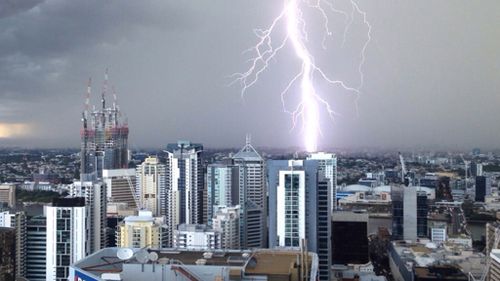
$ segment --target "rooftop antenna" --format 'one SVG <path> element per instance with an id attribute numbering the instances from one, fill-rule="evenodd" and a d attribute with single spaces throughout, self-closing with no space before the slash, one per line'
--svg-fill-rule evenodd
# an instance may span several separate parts
<path id="1" fill-rule="evenodd" d="M 251 134 L 247 133 L 246 136 L 246 144 L 247 146 L 251 145 Z"/>

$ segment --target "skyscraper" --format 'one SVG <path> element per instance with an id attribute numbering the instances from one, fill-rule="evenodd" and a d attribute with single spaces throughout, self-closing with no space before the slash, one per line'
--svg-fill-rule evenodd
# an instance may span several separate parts
<path id="1" fill-rule="evenodd" d="M 0 280 L 11 281 L 15 281 L 15 259 L 16 253 L 15 248 L 16 234 L 14 228 L 6 227 L 0 227 Z"/>
<path id="2" fill-rule="evenodd" d="M 244 147 L 237 153 L 232 158 L 234 164 L 238 169 L 238 203 L 233 202 L 234 205 L 238 204 L 240 207 L 240 233 L 241 237 L 240 242 L 242 248 L 263 248 L 267 246 L 267 208 L 266 197 L 267 193 L 265 181 L 265 163 L 263 159 L 251 144 L 251 139 L 247 135 L 246 143 Z M 236 194 L 231 195 L 234 198 Z"/>
<path id="3" fill-rule="evenodd" d="M 27 238 L 26 271 L 26 278 L 31 281 L 46 281 L 46 221 L 45 217 L 34 217 L 29 219 L 27 223 Z"/>
<path id="4" fill-rule="evenodd" d="M 66 281 L 69 274 L 69 265 L 85 257 L 88 253 L 86 248 L 87 236 L 86 226 L 87 218 L 87 211 L 85 205 L 85 198 L 58 198 L 53 201 L 52 206 L 45 206 L 45 211 L 47 220 L 46 229 L 46 281 Z"/>
<path id="5" fill-rule="evenodd" d="M 156 157 L 147 157 L 144 162 L 136 167 L 136 180 L 137 192 L 139 199 L 139 208 L 151 211 L 153 216 L 158 216 L 167 215 L 167 211 L 166 206 L 167 206 L 166 187 L 166 166 L 160 163 L 159 159 Z"/>
<path id="6" fill-rule="evenodd" d="M 320 152 L 316 152 L 311 154 L 306 160 L 317 160 L 320 167 L 324 172 L 326 178 L 329 179 L 331 193 L 329 196 L 331 199 L 331 203 L 332 209 L 336 209 L 336 199 L 337 177 L 337 159 L 335 154 L 331 153 Z"/>
<path id="7" fill-rule="evenodd" d="M 199 144 L 192 143 L 188 141 L 179 141 L 176 143 L 167 145 L 165 152 L 167 153 L 166 162 L 166 172 L 167 176 L 166 187 L 166 198 L 167 220 L 170 229 L 176 229 L 177 225 L 182 224 L 199 224 L 203 223 L 203 202 L 204 180 L 204 171 L 202 158 L 203 146 Z M 170 246 L 173 240 L 169 240 Z"/>
<path id="8" fill-rule="evenodd" d="M 103 169 L 116 169 L 127 168 L 129 159 L 128 146 L 128 124 L 123 118 L 119 107 L 116 101 L 116 96 L 113 92 L 114 99 L 111 107 L 106 107 L 106 96 L 108 88 L 108 75 L 106 69 L 105 79 L 101 96 L 101 105 L 98 110 L 96 107 L 90 108 L 90 102 L 91 86 L 89 81 L 85 106 L 82 116 L 83 127 L 81 131 L 81 167 L 80 172 L 81 176 L 80 181 L 88 181 L 101 178 Z"/>
<path id="9" fill-rule="evenodd" d="M 415 241 L 419 237 L 428 237 L 427 228 L 427 215 L 428 211 L 427 198 L 426 192 L 417 190 L 418 187 L 410 186 L 409 187 L 403 186 L 394 186 L 391 190 L 392 201 L 393 205 L 393 211 L 392 234 L 394 239 L 402 239 Z"/>
<path id="10" fill-rule="evenodd" d="M 319 280 L 330 280 L 331 255 L 332 251 L 331 238 L 331 189 L 330 179 L 326 177 L 323 168 L 317 160 L 269 160 L 267 165 L 268 173 L 269 199 L 269 247 L 290 247 L 295 248 L 300 247 L 302 241 L 307 241 L 308 249 L 318 254 L 319 262 Z"/>
<path id="11" fill-rule="evenodd" d="M 136 192 L 136 169 L 114 169 L 112 170 L 103 170 L 103 181 L 106 185 L 107 193 L 107 198 L 108 202 L 117 203 L 126 203 L 130 209 L 137 209 L 138 202 L 135 200 L 139 201 Z"/>
<path id="12" fill-rule="evenodd" d="M 240 227 L 239 222 L 239 206 L 235 207 L 225 207 L 219 208 L 215 213 L 212 222 L 213 229 L 221 233 L 221 249 L 240 249 L 240 236 L 239 231 Z"/>
<path id="13" fill-rule="evenodd" d="M 106 213 L 107 209 L 106 192 L 106 185 L 101 182 L 96 182 L 89 181 L 85 182 L 77 181 L 70 185 L 70 196 L 75 197 L 84 197 L 87 215 L 86 216 L 87 222 L 86 227 L 87 235 L 86 233 L 87 243 L 87 251 L 89 254 L 106 247 L 107 243 L 106 229 L 107 223 L 107 218 Z"/>
<path id="14" fill-rule="evenodd" d="M 207 224 L 212 225 L 212 219 L 215 213 L 220 207 L 239 205 L 238 190 L 239 178 L 239 171 L 238 167 L 231 164 L 209 164 L 207 167 Z"/>
<path id="15" fill-rule="evenodd" d="M 0 227 L 10 227 L 15 229 L 15 234 L 16 238 L 15 245 L 15 257 L 16 277 L 25 277 L 26 273 L 26 252 L 27 248 L 26 221 L 27 220 L 25 212 L 20 212 L 10 213 L 9 211 L 5 211 L 0 213 Z"/>

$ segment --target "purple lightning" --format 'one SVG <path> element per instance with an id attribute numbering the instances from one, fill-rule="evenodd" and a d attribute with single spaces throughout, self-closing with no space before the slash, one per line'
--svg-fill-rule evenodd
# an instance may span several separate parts
<path id="1" fill-rule="evenodd" d="M 256 29 L 255 33 L 259 40 L 255 46 L 250 49 L 255 55 L 250 61 L 250 67 L 246 72 L 233 74 L 236 79 L 242 86 L 241 95 L 243 96 L 247 90 L 257 82 L 262 72 L 268 68 L 270 62 L 283 47 L 290 43 L 298 59 L 302 62 L 300 70 L 280 94 L 284 112 L 291 114 L 294 129 L 299 120 L 301 121 L 305 148 L 308 152 L 316 151 L 318 138 L 321 134 L 320 121 L 320 105 L 324 108 L 333 120 L 335 113 L 329 103 L 316 92 L 313 82 L 313 77 L 318 76 L 331 85 L 337 85 L 348 91 L 359 94 L 364 82 L 364 76 L 362 70 L 365 59 L 365 51 L 371 39 L 371 26 L 366 18 L 366 13 L 362 11 L 354 0 L 350 0 L 352 9 L 350 14 L 334 7 L 333 3 L 328 0 L 284 0 L 284 6 L 280 13 L 267 29 Z M 361 83 L 355 87 L 348 86 L 343 81 L 331 79 L 314 62 L 314 57 L 305 44 L 308 40 L 306 29 L 306 22 L 301 8 L 303 5 L 318 10 L 323 18 L 325 32 L 321 46 L 326 49 L 326 37 L 332 35 L 328 27 L 328 17 L 326 7 L 332 12 L 343 15 L 346 23 L 342 45 L 344 45 L 349 27 L 353 23 L 355 12 L 363 16 L 363 22 L 368 27 L 367 37 L 360 54 L 360 62 L 358 68 Z M 285 105 L 285 96 L 291 87 L 296 83 L 300 83 L 300 101 L 294 110 L 288 110 Z M 286 24 L 286 36 L 277 45 L 273 44 L 272 37 L 276 31 L 277 25 L 282 22 Z"/>

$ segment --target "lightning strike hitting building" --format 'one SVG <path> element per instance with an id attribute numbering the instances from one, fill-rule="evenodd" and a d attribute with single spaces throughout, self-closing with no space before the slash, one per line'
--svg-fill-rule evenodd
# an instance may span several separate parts
<path id="1" fill-rule="evenodd" d="M 84 111 L 82 113 L 82 117 L 83 127 L 81 131 L 81 168 L 80 172 L 82 181 L 91 181 L 102 177 L 102 169 L 119 169 L 128 167 L 128 125 L 126 121 L 122 116 L 116 100 L 116 94 L 113 92 L 113 102 L 111 107 L 106 107 L 106 96 L 108 89 L 108 74 L 106 69 L 105 79 L 101 96 L 101 109 L 90 108 L 91 80 L 89 79 Z"/>
<path id="2" fill-rule="evenodd" d="M 259 29 L 255 30 L 259 42 L 251 50 L 255 56 L 250 60 L 250 68 L 245 72 L 233 74 L 236 80 L 242 84 L 242 97 L 248 89 L 257 82 L 263 71 L 267 69 L 271 60 L 276 57 L 277 53 L 286 46 L 290 45 L 295 53 L 297 59 L 301 62 L 301 66 L 281 93 L 281 99 L 284 111 L 292 116 L 292 129 L 296 127 L 297 121 L 301 123 L 305 149 L 309 152 L 317 151 L 318 138 L 321 134 L 320 121 L 320 110 L 322 106 L 332 119 L 335 113 L 329 103 L 319 95 L 314 86 L 313 79 L 317 76 L 332 85 L 336 85 L 352 93 L 359 94 L 364 80 L 362 69 L 365 58 L 365 50 L 371 38 L 371 27 L 366 18 L 366 13 L 362 11 L 354 0 L 349 1 L 352 9 L 350 13 L 335 8 L 334 3 L 327 0 L 284 0 L 284 5 L 279 15 L 275 18 L 267 29 Z M 328 27 L 329 21 L 327 12 L 331 12 L 345 17 L 345 27 L 342 45 L 344 45 L 349 28 L 354 20 L 355 13 L 360 14 L 367 29 L 367 38 L 361 50 L 358 69 L 360 77 L 360 82 L 358 86 L 349 86 L 342 81 L 329 78 L 323 70 L 315 64 L 314 56 L 307 47 L 308 37 L 303 9 L 315 9 L 322 16 L 325 34 L 321 46 L 326 49 L 325 41 L 327 37 L 332 35 Z M 300 100 L 297 106 L 291 110 L 285 106 L 285 96 L 289 91 L 291 87 L 298 83 L 300 87 Z M 279 24 L 284 24 L 286 28 L 285 32 L 286 36 L 277 43 L 272 40 L 276 35 Z"/>

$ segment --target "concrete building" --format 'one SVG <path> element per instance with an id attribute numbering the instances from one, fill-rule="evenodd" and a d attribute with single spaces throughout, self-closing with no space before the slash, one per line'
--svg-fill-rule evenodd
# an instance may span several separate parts
<path id="1" fill-rule="evenodd" d="M 87 249 L 87 216 L 88 212 L 85 203 L 85 198 L 80 197 L 76 198 L 62 198 L 54 199 L 52 206 L 45 206 L 44 210 L 46 217 L 46 281 L 66 281 L 69 274 L 69 266 L 75 262 L 82 259 L 88 254 Z"/>
<path id="2" fill-rule="evenodd" d="M 16 185 L 14 184 L 1 184 L 0 187 L 0 205 L 3 204 L 7 205 L 10 208 L 14 207 L 16 202 Z"/>
<path id="3" fill-rule="evenodd" d="M 221 232 L 202 224 L 195 225 L 193 224 L 180 224 L 174 232 L 174 247 L 182 249 L 208 250 L 209 249 L 221 249 Z"/>
<path id="4" fill-rule="evenodd" d="M 319 280 L 330 280 L 331 255 L 332 251 L 331 238 L 332 231 L 331 227 L 330 184 L 317 160 L 269 160 L 267 164 L 268 172 L 269 200 L 269 247 L 287 247 L 296 248 L 301 246 L 302 241 L 306 240 L 308 249 L 318 253 L 319 261 Z"/>
<path id="5" fill-rule="evenodd" d="M 493 249 L 490 253 L 489 255 L 491 260 L 491 262 L 487 275 L 487 280 L 493 281 L 494 280 L 500 280 L 500 249 Z"/>
<path id="6" fill-rule="evenodd" d="M 157 281 L 164 280 L 190 280 L 194 281 L 215 280 L 238 280 L 243 281 L 262 280 L 313 281 L 317 280 L 318 268 L 318 259 L 316 254 L 312 252 L 303 252 L 296 250 L 275 250 L 265 249 L 250 251 L 233 250 L 208 252 L 177 249 L 164 249 L 157 251 L 143 251 L 141 256 L 158 256 L 157 262 L 148 261 L 141 263 L 136 258 L 139 249 L 134 249 L 134 254 L 132 258 L 124 260 L 115 258 L 120 248 L 106 248 L 72 265 L 69 280 L 99 281 L 112 280 L 128 281 L 145 280 Z"/>
<path id="7" fill-rule="evenodd" d="M 93 181 L 82 182 L 80 181 L 76 181 L 69 187 L 69 196 L 74 197 L 81 197 L 85 199 L 85 204 L 87 213 L 86 217 L 87 221 L 86 229 L 87 233 L 86 236 L 88 240 L 87 245 L 87 252 L 92 253 L 107 246 L 106 228 L 107 222 L 107 211 L 106 186 L 103 182 Z"/>
<path id="8" fill-rule="evenodd" d="M 238 202 L 233 202 L 233 205 L 240 205 L 240 244 L 242 248 L 263 248 L 267 246 L 267 203 L 266 196 L 267 192 L 265 178 L 266 169 L 264 160 L 251 144 L 250 136 L 247 136 L 245 146 L 239 152 L 232 156 L 233 164 L 238 167 Z M 234 193 L 232 196 L 235 197 Z"/>
<path id="9" fill-rule="evenodd" d="M 166 242 L 166 237 L 168 232 L 166 228 L 164 217 L 154 217 L 151 211 L 144 211 L 139 211 L 138 216 L 129 216 L 124 219 L 124 221 L 119 224 L 117 228 L 117 236 L 116 240 L 119 247 L 136 248 L 151 247 L 149 248 L 160 249 Z"/>
<path id="10" fill-rule="evenodd" d="M 188 141 L 179 141 L 173 144 L 168 144 L 165 151 L 167 155 L 166 164 L 167 181 L 166 182 L 166 211 L 167 221 L 169 229 L 175 229 L 180 224 L 199 224 L 203 223 L 204 217 L 203 211 L 204 177 L 203 163 L 202 159 L 203 145 L 192 143 Z M 167 241 L 168 246 L 173 246 L 173 233 Z"/>
<path id="11" fill-rule="evenodd" d="M 117 203 L 125 203 L 132 209 L 137 209 L 136 198 L 136 169 L 119 169 L 109 170 L 105 169 L 103 172 L 103 181 L 107 188 L 107 198 L 108 202 Z"/>
<path id="12" fill-rule="evenodd" d="M 32 217 L 27 222 L 27 232 L 26 273 L 25 277 L 31 281 L 46 281 L 46 217 Z"/>
<path id="13" fill-rule="evenodd" d="M 212 220 L 213 221 L 212 226 L 215 231 L 219 231 L 221 234 L 221 249 L 240 249 L 240 236 L 239 229 L 240 231 L 239 220 L 240 216 L 239 211 L 239 206 L 234 207 L 222 207 L 217 210 Z"/>
<path id="14" fill-rule="evenodd" d="M 150 210 L 154 216 L 162 216 L 167 215 L 167 207 L 166 200 L 167 202 L 166 189 L 167 191 L 166 182 L 166 166 L 160 163 L 160 160 L 156 157 L 147 157 L 143 163 L 137 166 L 136 171 L 136 177 L 137 193 L 139 196 L 139 208 L 141 209 Z"/>

